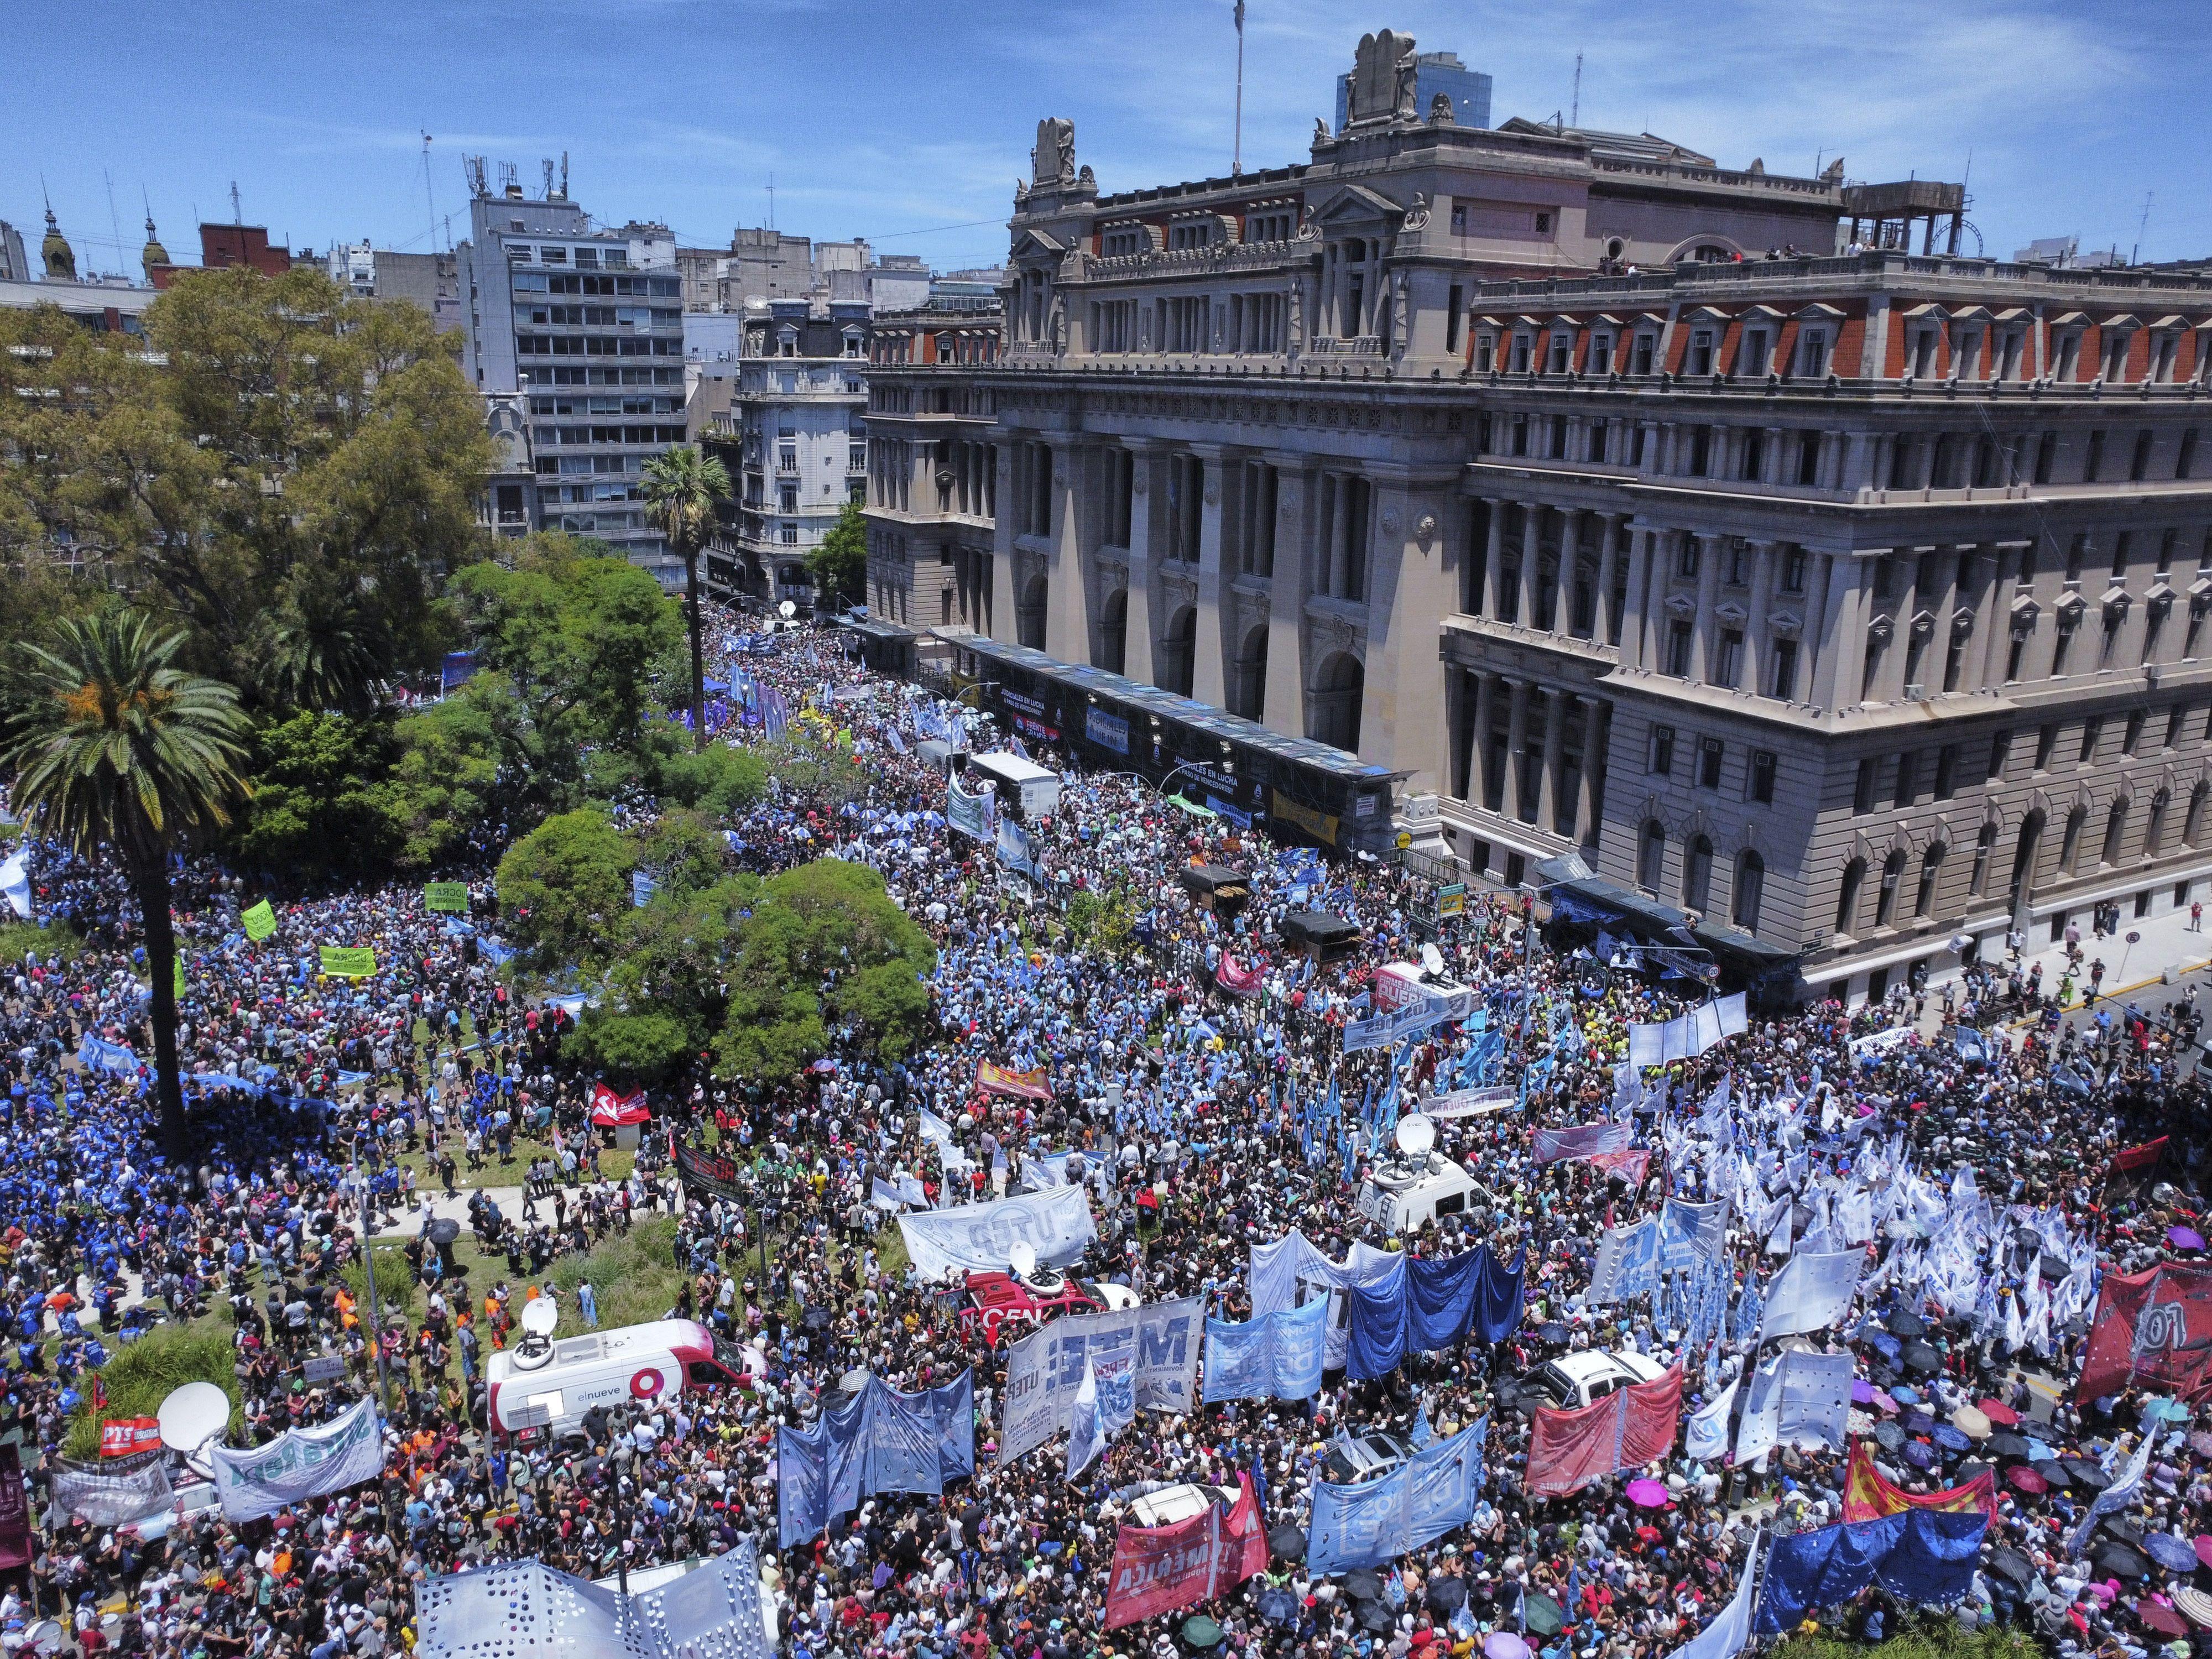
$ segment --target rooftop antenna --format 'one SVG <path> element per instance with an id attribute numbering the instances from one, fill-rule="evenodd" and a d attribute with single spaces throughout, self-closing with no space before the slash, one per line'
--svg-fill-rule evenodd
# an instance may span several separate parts
<path id="1" fill-rule="evenodd" d="M 119 267 L 123 264 L 123 245 L 120 235 L 119 219 L 116 207 L 111 173 L 104 167 L 103 173 L 111 213 L 111 226 Z"/>
<path id="2" fill-rule="evenodd" d="M 1241 117 L 1243 30 L 1246 10 L 1245 0 L 1236 0 L 1233 15 L 1237 40 L 1237 61 L 1232 177 L 1241 175 Z"/>
<path id="3" fill-rule="evenodd" d="M 2142 242 L 2147 228 L 2148 220 L 2151 209 L 2154 191 L 2147 190 L 2142 214 L 2139 223 L 2136 242 L 2131 251 L 2130 259 L 2129 263 L 2131 266 L 2137 263 Z"/>
<path id="4" fill-rule="evenodd" d="M 566 201 L 568 197 L 568 178 L 569 169 L 568 153 L 564 149 L 562 154 L 560 166 L 560 177 L 561 180 L 560 195 L 562 200 Z"/>
<path id="5" fill-rule="evenodd" d="M 1571 112 L 1568 125 L 1579 127 L 1579 92 L 1583 58 L 1583 54 L 1578 51 L 1576 58 L 1571 103 Z"/>
<path id="6" fill-rule="evenodd" d="M 236 182 L 234 179 L 230 185 L 230 196 L 234 210 L 234 226 L 242 226 L 240 191 Z"/>
<path id="7" fill-rule="evenodd" d="M 769 203 L 769 228 L 772 230 L 775 228 L 775 189 L 773 170 L 766 188 Z"/>
<path id="8" fill-rule="evenodd" d="M 542 199 L 549 201 L 553 200 L 553 184 L 555 164 L 552 159 L 549 157 L 541 159 L 542 176 Z"/>
<path id="9" fill-rule="evenodd" d="M 438 219 L 434 204 L 431 167 L 431 136 L 425 131 L 421 133 L 422 147 L 422 166 L 425 181 L 426 207 L 428 216 L 429 250 L 434 255 L 437 251 Z"/>

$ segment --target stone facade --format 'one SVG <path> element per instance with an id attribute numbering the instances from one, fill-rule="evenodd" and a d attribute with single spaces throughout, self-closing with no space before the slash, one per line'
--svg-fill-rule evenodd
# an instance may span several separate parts
<path id="1" fill-rule="evenodd" d="M 1716 167 L 1680 147 L 1581 132 L 1470 131 L 1413 106 L 1413 42 L 1385 33 L 1362 42 L 1342 131 L 1318 131 L 1304 166 L 1102 197 L 1062 121 L 1045 121 L 1012 222 L 1002 352 L 992 362 L 906 372 L 951 440 L 987 459 L 994 481 L 957 519 L 950 612 L 910 611 L 1149 681 L 1394 769 L 1407 798 L 1435 793 L 1444 845 L 1470 868 L 1519 882 L 1540 858 L 1577 850 L 1599 873 L 1801 955 L 1808 983 L 1863 995 L 1916 965 L 1949 969 L 1960 935 L 1986 947 L 2014 920 L 2043 929 L 2108 898 L 2145 915 L 2203 894 L 2212 865 L 2206 817 L 2212 490 L 2201 478 L 2212 284 L 2194 275 L 2069 271 L 1888 250 L 1836 255 L 1839 222 L 1887 215 L 1887 191 L 1928 223 L 1960 208 L 1955 185 L 1868 186 Z M 916 459 L 873 504 L 882 591 L 914 591 L 945 541 L 901 531 L 933 471 Z"/>

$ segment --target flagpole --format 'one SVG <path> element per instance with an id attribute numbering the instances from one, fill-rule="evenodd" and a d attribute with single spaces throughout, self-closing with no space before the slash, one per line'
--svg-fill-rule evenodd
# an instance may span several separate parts
<path id="1" fill-rule="evenodd" d="M 1232 177 L 1241 175 L 1241 113 L 1243 30 L 1245 14 L 1245 0 L 1236 0 L 1234 16 L 1237 36 L 1237 67 Z"/>

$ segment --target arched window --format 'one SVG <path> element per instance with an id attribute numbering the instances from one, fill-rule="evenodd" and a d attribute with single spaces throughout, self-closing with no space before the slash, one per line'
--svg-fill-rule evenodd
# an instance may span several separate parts
<path id="1" fill-rule="evenodd" d="M 1840 886 L 1833 930 L 1839 933 L 1850 933 L 1853 928 L 1867 866 L 1865 859 L 1853 859 L 1844 868 Z"/>
<path id="2" fill-rule="evenodd" d="M 1929 847 L 1923 854 L 1916 894 L 1914 913 L 1916 917 L 1926 918 L 1931 915 L 1935 901 L 1940 867 L 1948 850 L 1944 843 L 1937 842 Z"/>
<path id="3" fill-rule="evenodd" d="M 1640 841 L 1638 858 L 1638 883 L 1644 888 L 1656 892 L 1660 884 L 1663 870 L 1666 841 L 1664 830 L 1656 820 L 1649 820 L 1644 826 Z"/>
<path id="4" fill-rule="evenodd" d="M 2192 790 L 2185 816 L 2183 835 L 2185 844 L 2191 848 L 2198 846 L 2203 830 L 2208 795 L 2212 795 L 2212 787 L 2201 781 Z"/>
<path id="5" fill-rule="evenodd" d="M 2142 852 L 2146 857 L 2157 857 L 2162 853 L 2166 818 L 2170 805 L 2170 791 L 2161 788 L 2154 796 L 2147 820 Z"/>
<path id="6" fill-rule="evenodd" d="M 1970 883 L 1970 896 L 1978 897 L 1983 896 L 1986 890 L 1989 865 L 1998 832 L 1996 824 L 1985 823 L 1978 834 Z"/>
<path id="7" fill-rule="evenodd" d="M 1888 855 L 1883 865 L 1878 892 L 1875 926 L 1881 927 L 1890 926 L 1894 916 L 1898 890 L 1905 862 L 1905 854 L 1899 848 Z"/>
<path id="8" fill-rule="evenodd" d="M 1707 836 L 1700 835 L 1692 838 L 1686 853 L 1682 888 L 1682 902 L 1686 908 L 1703 912 L 1708 906 L 1714 846 Z"/>
<path id="9" fill-rule="evenodd" d="M 2076 806 L 2069 814 L 2063 828 L 2059 864 L 2061 871 L 2069 876 L 2075 873 L 2087 812 L 2086 806 Z"/>
<path id="10" fill-rule="evenodd" d="M 2030 813 L 2023 822 L 2016 842 L 2009 892 L 2010 900 L 2015 908 L 2026 896 L 2033 879 L 2041 834 L 2045 823 L 2045 813 L 2038 810 Z"/>
<path id="11" fill-rule="evenodd" d="M 2109 810 L 2100 856 L 2101 864 L 2109 866 L 2120 861 L 2130 802 L 2124 796 L 2114 800 Z"/>
<path id="12" fill-rule="evenodd" d="M 1746 850 L 1738 860 L 1734 888 L 1732 914 L 1735 925 L 1747 933 L 1756 933 L 1763 894 L 1764 868 L 1763 860 L 1756 851 Z"/>

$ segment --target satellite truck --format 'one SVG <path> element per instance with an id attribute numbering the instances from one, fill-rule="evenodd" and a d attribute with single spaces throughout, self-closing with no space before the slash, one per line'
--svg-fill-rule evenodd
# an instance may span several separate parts
<path id="1" fill-rule="evenodd" d="M 745 1351 L 696 1321 L 667 1319 L 552 1340 L 559 1310 L 543 1297 L 526 1304 L 520 1316 L 524 1338 L 515 1348 L 492 1352 L 486 1365 L 488 1421 L 491 1438 L 528 1446 L 549 1440 L 557 1443 L 584 1438 L 583 1419 L 594 1407 L 648 1406 L 687 1391 L 739 1383 L 759 1366 Z"/>
<path id="2" fill-rule="evenodd" d="M 1415 1230 L 1429 1222 L 1465 1214 L 1471 1200 L 1479 1195 L 1487 1201 L 1489 1194 L 1462 1166 L 1435 1151 L 1435 1121 L 1418 1112 L 1402 1117 L 1395 1127 L 1395 1152 L 1377 1161 L 1362 1184 L 1357 1200 L 1358 1212 L 1376 1224 L 1399 1234 Z"/>

